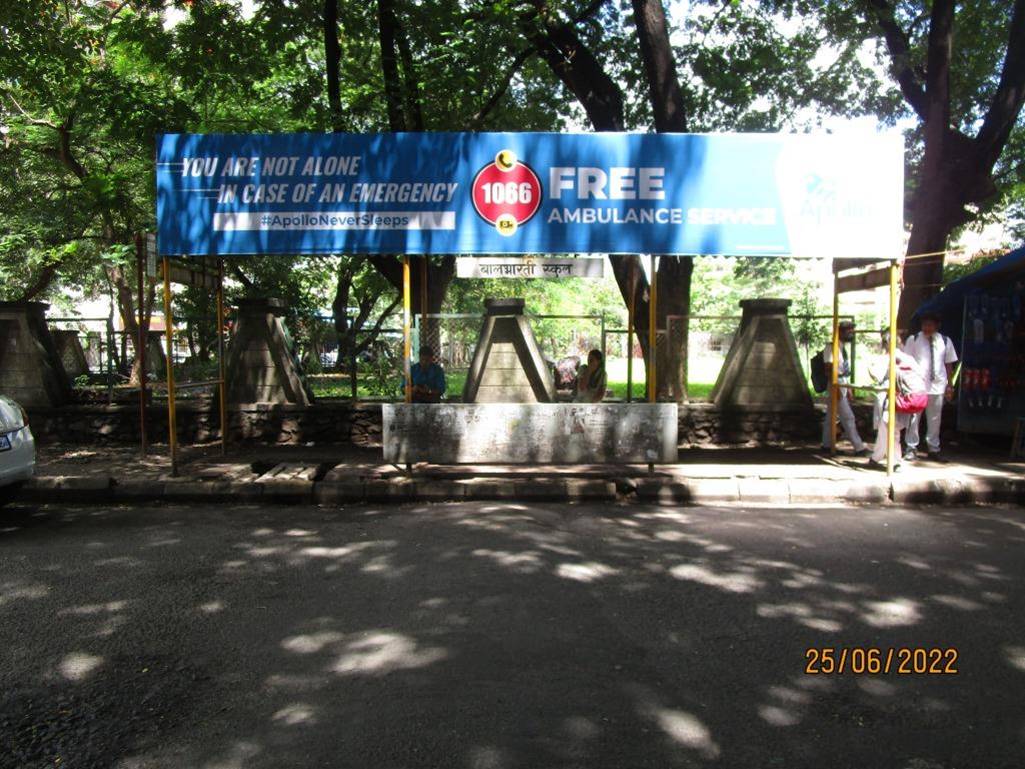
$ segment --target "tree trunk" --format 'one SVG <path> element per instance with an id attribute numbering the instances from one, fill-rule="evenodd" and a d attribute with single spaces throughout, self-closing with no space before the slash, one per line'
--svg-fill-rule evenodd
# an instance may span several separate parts
<path id="1" fill-rule="evenodd" d="M 427 313 L 432 314 L 440 314 L 449 284 L 455 275 L 455 256 L 447 255 L 428 261 L 427 276 Z M 402 260 L 393 256 L 371 256 L 370 259 L 374 266 L 397 291 L 401 300 L 402 286 Z M 411 297 L 411 313 L 416 314 L 421 313 L 421 271 L 420 260 L 425 257 L 410 257 Z M 437 327 L 435 321 L 434 325 L 435 333 Z"/>
<path id="2" fill-rule="evenodd" d="M 532 0 L 532 11 L 523 17 L 522 22 L 527 37 L 556 75 L 578 100 L 596 131 L 621 131 L 625 129 L 622 93 L 614 80 L 606 73 L 601 64 L 580 38 L 573 26 L 560 20 L 545 0 Z"/>
<path id="3" fill-rule="evenodd" d="M 380 315 L 368 330 L 367 323 L 377 301 L 377 295 L 362 298 L 358 303 L 359 307 L 356 316 L 351 318 L 347 315 L 351 300 L 354 272 L 350 266 L 346 265 L 339 268 L 339 275 L 332 307 L 338 344 L 338 356 L 335 367 L 339 371 L 350 371 L 353 358 L 371 346 L 378 336 L 385 322 L 401 299 L 395 299 Z M 363 332 L 362 342 L 358 337 Z"/>
<path id="4" fill-rule="evenodd" d="M 381 52 L 381 62 L 389 126 L 392 131 L 410 130 L 403 108 L 403 95 L 413 123 L 413 130 L 422 130 L 424 124 L 420 94 L 417 84 L 411 55 L 396 13 L 393 0 L 378 0 L 378 16 Z M 443 256 L 428 264 L 428 313 L 440 313 L 448 287 L 455 273 L 455 256 Z M 402 289 L 402 263 L 393 255 L 370 256 L 371 263 L 399 293 L 400 302 Z M 412 312 L 420 313 L 420 270 L 417 260 L 411 257 L 411 274 Z M 406 78 L 404 91 L 398 65 L 397 44 L 401 49 Z"/>
<path id="5" fill-rule="evenodd" d="M 129 385 L 138 386 L 144 373 L 141 369 L 142 354 L 138 348 L 139 330 L 139 318 L 141 317 L 144 327 L 144 342 L 150 326 L 150 320 L 155 299 L 155 287 L 153 283 L 149 283 L 145 300 L 145 306 L 138 314 L 136 310 L 136 288 L 133 281 L 129 280 L 124 267 L 114 267 L 109 270 L 108 275 L 112 287 L 113 297 L 121 317 L 123 330 L 121 342 L 122 352 L 122 365 L 127 365 L 125 358 L 129 340 L 134 351 L 134 360 L 130 371 L 122 371 L 129 375 Z"/>
<path id="6" fill-rule="evenodd" d="M 693 269 L 693 259 L 688 257 L 664 256 L 660 260 L 657 282 L 658 292 L 656 307 L 660 325 L 665 331 L 665 343 L 659 347 L 656 369 L 659 397 L 681 402 L 687 399 L 689 317 L 691 280 Z"/>
<path id="7" fill-rule="evenodd" d="M 425 125 L 418 77 L 404 26 L 396 21 L 396 36 L 402 69 L 404 86 L 406 111 L 410 124 L 410 129 L 414 131 L 425 131 Z"/>
<path id="8" fill-rule="evenodd" d="M 671 397 L 679 403 L 687 399 L 690 293 L 693 259 L 689 257 L 662 256 L 658 270 L 657 321 L 665 336 L 656 354 L 657 393 L 660 398 Z M 662 0 L 632 0 L 635 23 L 657 132 L 684 132 L 688 130 L 683 92 L 679 82 Z"/>
<path id="9" fill-rule="evenodd" d="M 114 289 L 108 278 L 108 288 L 109 310 L 106 320 L 106 328 L 108 344 L 108 371 L 121 371 L 121 357 L 118 353 L 117 348 L 117 339 L 114 326 L 114 315 L 116 303 L 114 297 Z"/>
<path id="10" fill-rule="evenodd" d="M 402 105 L 402 88 L 399 74 L 396 50 L 396 37 L 398 24 L 394 8 L 393 0 L 378 0 L 379 43 L 386 105 L 390 131 L 402 131 L 406 128 Z"/>
<path id="11" fill-rule="evenodd" d="M 543 0 L 533 0 L 532 11 L 520 20 L 526 36 L 559 79 L 575 96 L 587 115 L 595 131 L 620 131 L 625 129 L 622 94 L 617 84 L 604 70 L 601 64 L 580 38 L 572 24 L 560 21 Z M 608 255 L 615 279 L 625 303 L 629 305 L 632 293 L 635 310 L 635 327 L 638 341 L 646 361 L 649 355 L 648 334 L 648 282 L 638 255 Z M 628 339 L 628 352 L 632 355 L 633 341 Z"/>
<path id="12" fill-rule="evenodd" d="M 898 313 L 898 327 L 903 335 L 912 331 L 912 317 L 920 306 L 939 291 L 942 285 L 944 258 L 950 232 L 968 218 L 957 190 L 952 187 L 953 180 L 941 178 L 946 175 L 927 176 L 922 172 L 919 176 L 919 185 L 914 199 L 911 235 L 907 249 L 908 259 L 905 263 L 903 274 L 903 284 Z"/>
<path id="13" fill-rule="evenodd" d="M 661 0 L 632 0 L 636 27 L 649 90 L 649 98 L 653 112 L 656 132 L 687 132 L 687 125 L 683 93 L 676 74 L 676 65 L 670 41 L 665 13 Z"/>
<path id="14" fill-rule="evenodd" d="M 928 41 L 924 74 L 913 65 L 908 33 L 899 26 L 891 0 L 865 0 L 887 44 L 893 73 L 907 102 L 924 123 L 924 154 L 917 176 L 912 211 L 911 233 L 897 324 L 905 331 L 912 331 L 911 318 L 922 303 L 940 291 L 945 251 L 951 232 L 975 217 L 965 206 L 983 203 L 998 192 L 992 173 L 1025 103 L 1025 0 L 1015 0 L 1008 33 L 1007 51 L 997 87 L 974 139 L 952 128 L 950 82 L 956 7 L 955 0 L 934 0 L 930 8 Z"/>
<path id="15" fill-rule="evenodd" d="M 533 0 L 533 13 L 524 19 L 525 33 L 555 74 L 577 98 L 596 131 L 624 131 L 623 100 L 619 87 L 580 38 L 572 24 L 561 22 L 543 0 Z M 688 321 L 674 321 L 675 328 L 670 328 L 667 315 L 689 316 L 692 258 L 668 256 L 660 260 L 656 324 L 664 336 L 656 360 L 657 393 L 661 397 L 686 398 Z M 659 0 L 633 0 L 639 38 L 649 86 L 649 93 L 658 131 L 687 131 L 683 95 L 677 77 L 664 11 Z M 651 354 L 648 342 L 648 282 L 637 255 L 609 255 L 614 275 L 625 302 L 633 295 L 637 338 L 646 362 Z"/>
<path id="16" fill-rule="evenodd" d="M 339 371 L 347 371 L 350 366 L 355 342 L 355 329 L 351 327 L 348 316 L 349 298 L 352 286 L 353 271 L 349 265 L 341 265 L 338 271 L 335 294 L 332 304 L 333 321 L 338 347 L 338 354 L 335 367 Z"/>
<path id="17" fill-rule="evenodd" d="M 191 320 L 186 322 L 185 334 L 190 358 L 197 359 L 197 347 L 196 340 L 197 330 L 194 323 Z"/>
<path id="18" fill-rule="evenodd" d="M 944 224 L 950 208 L 949 200 L 955 191 L 950 189 L 945 167 L 950 161 L 946 140 L 950 129 L 950 62 L 953 38 L 954 0 L 934 0 L 931 11 L 925 88 L 924 153 L 919 175 L 919 194 L 915 198 L 911 240 L 908 251 L 909 256 L 926 255 L 908 264 L 904 274 L 905 292 L 901 299 L 897 327 L 907 329 L 912 315 L 922 301 L 939 291 L 944 260 L 946 245 L 951 226 Z"/>
<path id="19" fill-rule="evenodd" d="M 57 273 L 60 263 L 58 262 L 52 262 L 44 267 L 36 279 L 22 294 L 16 301 L 26 302 L 34 300 L 50 286 Z"/>
<path id="20" fill-rule="evenodd" d="M 324 0 L 323 24 L 326 67 L 327 92 L 330 116 L 330 123 L 333 131 L 341 131 L 343 122 L 340 89 L 339 67 L 341 54 L 338 33 L 338 0 Z"/>

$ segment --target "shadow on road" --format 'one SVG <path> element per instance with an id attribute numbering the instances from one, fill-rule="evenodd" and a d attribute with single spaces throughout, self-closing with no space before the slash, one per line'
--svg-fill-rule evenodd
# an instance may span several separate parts
<path id="1" fill-rule="evenodd" d="M 0 517 L 0 735 L 13 749 L 0 756 L 1 766 L 232 767 L 703 767 L 889 767 L 932 769 L 1020 767 L 1025 751 L 1025 637 L 1022 586 L 1025 515 L 1012 509 L 932 510 L 873 509 L 767 510 L 542 506 L 495 503 L 335 510 L 280 508 L 10 509 Z M 807 675 L 806 648 L 936 647 L 957 649 L 957 675 Z"/>

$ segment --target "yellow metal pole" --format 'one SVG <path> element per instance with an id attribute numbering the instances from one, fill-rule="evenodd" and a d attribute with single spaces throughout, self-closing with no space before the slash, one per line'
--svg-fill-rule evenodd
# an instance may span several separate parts
<path id="1" fill-rule="evenodd" d="M 410 358 L 411 354 L 411 307 L 410 284 L 410 270 L 409 255 L 403 255 L 403 307 L 404 359 L 405 387 L 405 402 L 410 403 L 412 399 L 411 364 Z"/>
<path id="2" fill-rule="evenodd" d="M 648 398 L 649 402 L 654 403 L 657 399 L 656 374 L 657 332 L 657 282 L 656 259 L 655 255 L 650 255 L 649 326 L 649 362 L 647 376 Z"/>
<path id="3" fill-rule="evenodd" d="M 420 291 L 420 307 L 421 311 L 420 326 L 420 345 L 430 344 L 430 340 L 425 340 L 425 336 L 427 328 L 428 300 L 428 256 L 424 255 L 421 259 Z M 436 350 L 435 353 L 440 352 Z"/>
<path id="4" fill-rule="evenodd" d="M 216 301 L 217 309 L 217 339 L 219 390 L 219 409 L 221 436 L 221 452 L 222 456 L 227 454 L 228 432 L 226 401 L 226 375 L 224 355 L 224 332 L 225 328 L 224 315 L 224 293 L 223 288 L 224 268 L 223 257 L 218 262 L 218 276 Z"/>
<path id="5" fill-rule="evenodd" d="M 627 331 L 627 402 L 632 402 L 633 374 L 633 341 L 635 318 L 636 272 L 636 258 L 631 256 L 630 265 Z"/>
<path id="6" fill-rule="evenodd" d="M 172 301 L 169 258 L 164 257 L 162 261 L 164 285 L 164 309 L 166 344 L 168 416 L 168 430 L 172 477 L 177 476 L 178 472 L 178 448 L 176 422 L 176 395 L 173 365 L 173 330 Z"/>
<path id="7" fill-rule="evenodd" d="M 138 315 L 136 356 L 138 360 L 139 380 L 140 434 L 140 450 L 143 457 L 147 456 L 147 433 L 146 429 L 147 417 L 147 378 L 146 349 L 148 324 L 144 322 L 146 312 L 144 289 L 146 256 L 143 236 L 137 232 L 135 237 L 137 277 L 137 301 Z"/>
<path id="8" fill-rule="evenodd" d="M 897 317 L 899 293 L 899 284 L 898 280 L 899 268 L 898 260 L 894 260 L 891 264 L 890 271 L 890 332 L 888 350 L 889 358 L 887 404 L 887 416 L 888 420 L 887 435 L 887 476 L 892 476 L 896 458 L 896 409 L 895 405 L 896 391 L 896 356 L 897 334 Z"/>
<path id="9" fill-rule="evenodd" d="M 838 383 L 838 374 L 840 362 L 839 315 L 839 281 L 838 274 L 834 272 L 833 301 L 832 350 L 832 361 L 830 379 L 830 394 L 829 411 L 826 418 L 830 420 L 830 442 L 829 446 L 831 454 L 836 452 L 837 434 L 837 419 L 840 393 Z"/>

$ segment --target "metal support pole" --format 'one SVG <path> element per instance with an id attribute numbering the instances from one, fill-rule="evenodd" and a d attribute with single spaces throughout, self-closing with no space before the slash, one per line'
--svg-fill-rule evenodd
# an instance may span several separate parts
<path id="1" fill-rule="evenodd" d="M 358 394 L 357 352 L 357 342 L 355 330 L 354 328 L 351 335 L 350 354 L 350 380 L 351 398 L 354 403 L 358 399 Z M 350 324 L 349 328 L 353 328 Z"/>
<path id="2" fill-rule="evenodd" d="M 108 321 L 106 329 L 108 354 L 107 359 L 107 378 L 108 404 L 112 404 L 114 396 L 113 394 L 114 382 L 114 352 L 116 343 L 112 326 Z"/>
<path id="3" fill-rule="evenodd" d="M 633 376 L 633 342 L 635 315 L 636 277 L 636 258 L 631 258 L 630 263 L 627 332 L 627 402 L 632 402 Z"/>
<path id="4" fill-rule="evenodd" d="M 171 464 L 171 477 L 178 476 L 178 448 L 176 422 L 176 396 L 173 366 L 173 330 L 172 301 L 169 258 L 164 257 L 162 262 L 163 270 L 164 309 L 166 342 L 167 372 L 168 424 L 168 435 Z"/>
<path id="5" fill-rule="evenodd" d="M 899 262 L 895 260 L 891 263 L 890 272 L 890 322 L 889 326 L 890 332 L 888 349 L 889 359 L 887 397 L 887 456 L 886 461 L 888 478 L 893 473 L 896 457 L 896 406 L 895 402 L 896 394 L 896 356 L 897 334 L 897 314 L 899 294 Z"/>
<path id="6" fill-rule="evenodd" d="M 836 452 L 837 434 L 837 422 L 839 398 L 838 374 L 840 362 L 839 317 L 839 278 L 834 272 L 833 299 L 832 338 L 832 362 L 830 376 L 830 399 L 826 418 L 830 420 L 829 431 L 830 441 L 829 446 L 831 454 Z"/>
<path id="7" fill-rule="evenodd" d="M 857 351 L 858 330 L 856 328 L 854 338 L 851 343 L 850 350 L 849 365 L 850 379 L 851 383 L 857 381 L 856 365 Z"/>
<path id="8" fill-rule="evenodd" d="M 219 384 L 219 409 L 221 436 L 221 456 L 227 455 L 228 433 L 228 426 L 226 400 L 226 374 L 224 354 L 224 334 L 225 330 L 224 313 L 224 292 L 223 288 L 224 270 L 223 258 L 219 258 L 218 263 L 217 290 L 216 302 L 217 306 L 217 332 Z"/>
<path id="9" fill-rule="evenodd" d="M 140 436 L 140 451 L 142 458 L 147 456 L 148 446 L 146 425 L 147 391 L 146 345 L 147 341 L 147 330 L 144 323 L 145 311 L 144 277 L 145 267 L 144 241 L 142 235 L 137 233 L 135 239 L 137 275 L 137 310 L 138 314 L 136 358 L 138 363 L 139 381 Z"/>
<path id="10" fill-rule="evenodd" d="M 657 398 L 656 369 L 657 345 L 657 268 L 655 255 L 650 255 L 649 306 L 649 361 L 647 375 L 648 400 L 652 403 L 656 402 Z"/>
<path id="11" fill-rule="evenodd" d="M 411 362 L 411 307 L 410 284 L 410 270 L 409 255 L 403 255 L 403 325 L 404 345 L 403 349 L 405 384 L 405 403 L 412 403 Z"/>
<path id="12" fill-rule="evenodd" d="M 423 254 L 420 264 L 421 268 L 420 283 L 420 316 L 419 345 L 421 348 L 426 344 L 431 345 L 431 339 L 424 339 L 427 332 L 428 298 L 428 256 Z M 440 350 L 435 350 L 435 355 L 440 355 Z"/>

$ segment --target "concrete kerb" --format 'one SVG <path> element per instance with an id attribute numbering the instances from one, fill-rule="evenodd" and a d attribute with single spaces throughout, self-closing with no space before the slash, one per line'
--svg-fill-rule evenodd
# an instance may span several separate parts
<path id="1" fill-rule="evenodd" d="M 275 482 L 208 478 L 114 479 L 106 475 L 82 476 L 43 476 L 30 480 L 20 491 L 17 498 L 29 502 L 113 503 L 166 501 L 225 502 L 256 502 L 329 505 L 363 503 L 445 502 L 466 500 L 593 501 L 630 501 L 671 506 L 733 503 L 808 504 L 821 503 L 884 504 L 890 502 L 915 505 L 1025 504 L 1025 479 L 1005 476 L 974 476 L 933 479 L 904 478 L 861 480 L 813 478 L 700 478 L 658 477 L 633 479 L 583 478 L 497 478 L 445 479 L 408 477 L 322 481 L 291 480 Z"/>
<path id="2" fill-rule="evenodd" d="M 77 502 L 88 503 L 108 501 L 112 496 L 113 479 L 108 476 L 90 475 L 92 476 L 50 476 L 34 478 L 25 483 L 15 497 L 32 502 Z"/>
<path id="3" fill-rule="evenodd" d="M 891 488 L 890 499 L 899 504 L 1025 504 L 1025 479 L 1002 476 L 986 477 L 950 478 L 920 480 L 916 479 L 894 479 Z"/>

